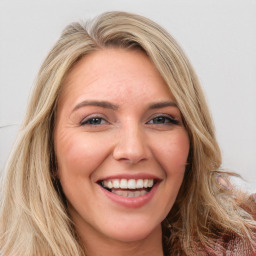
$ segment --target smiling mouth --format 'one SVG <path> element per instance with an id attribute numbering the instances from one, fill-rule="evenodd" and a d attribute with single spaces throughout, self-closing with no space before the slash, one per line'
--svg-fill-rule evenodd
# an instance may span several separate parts
<path id="1" fill-rule="evenodd" d="M 98 182 L 99 185 L 108 191 L 123 197 L 139 197 L 145 195 L 150 192 L 153 187 L 157 182 L 157 180 L 153 179 L 109 179 L 107 180 L 102 180 Z"/>

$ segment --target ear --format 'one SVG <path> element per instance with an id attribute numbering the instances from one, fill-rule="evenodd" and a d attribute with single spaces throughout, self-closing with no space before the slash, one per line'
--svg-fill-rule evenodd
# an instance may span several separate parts
<path id="1" fill-rule="evenodd" d="M 221 175 L 217 175 L 216 180 L 217 178 L 217 183 L 221 189 L 226 190 L 232 190 L 232 186 L 230 182 L 229 182 L 227 178 L 226 178 Z"/>
<path id="2" fill-rule="evenodd" d="M 53 179 L 56 180 L 54 179 L 59 179 L 58 164 L 56 156 L 53 147 L 52 150 L 50 152 L 50 169 L 52 176 Z"/>
<path id="3" fill-rule="evenodd" d="M 53 171 L 52 169 L 52 175 L 54 179 L 54 180 L 59 179 L 59 174 L 58 169 L 54 169 Z"/>

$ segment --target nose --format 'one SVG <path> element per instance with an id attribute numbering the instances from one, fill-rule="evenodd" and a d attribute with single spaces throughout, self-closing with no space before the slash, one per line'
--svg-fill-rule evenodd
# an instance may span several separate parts
<path id="1" fill-rule="evenodd" d="M 148 159 L 150 154 L 150 152 L 149 148 L 147 144 L 147 139 L 144 132 L 143 133 L 143 129 L 135 125 L 132 126 L 120 128 L 120 130 L 118 134 L 117 135 L 115 147 L 113 151 L 113 156 L 115 160 L 120 161 L 124 161 L 128 163 L 135 164 Z"/>

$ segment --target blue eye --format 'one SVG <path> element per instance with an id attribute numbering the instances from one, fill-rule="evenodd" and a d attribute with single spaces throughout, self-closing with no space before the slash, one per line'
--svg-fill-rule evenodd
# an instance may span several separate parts
<path id="1" fill-rule="evenodd" d="M 86 119 L 81 122 L 81 125 L 101 125 L 106 123 L 106 121 L 102 118 L 97 117 L 93 117 L 93 118 Z"/>
<path id="2" fill-rule="evenodd" d="M 150 124 L 158 124 L 156 125 L 161 124 L 177 124 L 175 125 L 179 124 L 179 121 L 176 120 L 170 117 L 162 116 L 158 116 L 154 118 L 147 123 Z"/>

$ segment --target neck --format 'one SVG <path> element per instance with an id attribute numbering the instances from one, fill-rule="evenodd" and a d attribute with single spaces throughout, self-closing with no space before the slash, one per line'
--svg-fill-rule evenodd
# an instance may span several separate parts
<path id="1" fill-rule="evenodd" d="M 86 255 L 89 256 L 121 256 L 119 255 L 126 256 L 131 256 L 129 255 L 138 256 L 163 256 L 162 239 L 162 234 L 161 225 L 158 226 L 149 236 L 141 240 L 136 241 L 128 242 L 119 241 L 108 238 L 108 239 L 100 237 L 95 234 L 90 233 L 90 237 L 81 236 L 81 238 L 85 246 L 86 250 Z"/>

